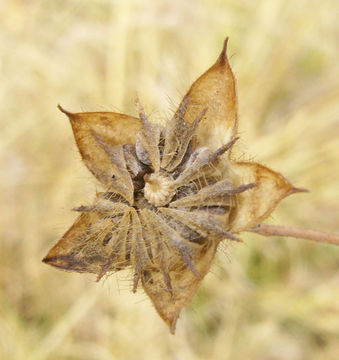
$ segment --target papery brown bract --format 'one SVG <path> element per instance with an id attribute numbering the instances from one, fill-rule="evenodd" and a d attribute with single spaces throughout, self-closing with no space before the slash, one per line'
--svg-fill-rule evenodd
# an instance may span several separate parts
<path id="1" fill-rule="evenodd" d="M 93 133 L 100 137 L 104 143 L 110 146 L 120 146 L 131 143 L 135 143 L 136 139 L 136 131 L 140 129 L 141 125 L 139 120 L 131 116 L 117 113 L 109 112 L 79 113 L 71 113 L 66 111 L 59 105 L 59 109 L 65 113 L 69 117 L 77 145 L 84 162 L 93 175 L 102 183 L 106 185 L 110 185 L 111 179 L 113 174 L 112 167 L 112 163 L 108 157 L 107 154 L 98 141 L 93 137 Z"/>
<path id="2" fill-rule="evenodd" d="M 251 191 L 246 192 L 246 194 L 242 193 L 238 194 L 238 205 L 232 215 L 232 232 L 239 232 L 252 227 L 256 225 L 268 217 L 282 199 L 294 193 L 307 191 L 295 187 L 281 174 L 272 170 L 265 166 L 254 162 L 239 162 L 231 164 L 233 169 L 239 178 L 246 182 L 255 183 L 256 187 Z"/>
<path id="3" fill-rule="evenodd" d="M 236 135 L 237 131 L 237 104 L 235 79 L 229 64 L 226 53 L 228 39 L 226 39 L 221 53 L 214 65 L 203 74 L 194 82 L 185 96 L 183 101 L 187 101 L 187 109 L 184 118 L 189 125 L 203 109 L 208 109 L 206 115 L 199 125 L 195 138 L 195 143 L 200 146 L 206 146 L 214 150 L 233 139 Z"/>
<path id="4" fill-rule="evenodd" d="M 114 113 L 71 113 L 59 107 L 70 119 L 75 139 L 84 162 L 91 172 L 102 184 L 104 191 L 97 194 L 93 205 L 74 208 L 82 214 L 63 237 L 49 252 L 43 261 L 63 270 L 94 273 L 99 281 L 106 274 L 129 268 L 133 276 L 133 292 L 137 290 L 140 283 L 161 317 L 168 324 L 173 334 L 181 310 L 190 302 L 210 268 L 220 242 L 226 240 L 241 241 L 236 234 L 256 225 L 270 215 L 280 200 L 288 195 L 302 190 L 296 188 L 280 174 L 262 165 L 252 162 L 234 162 L 229 156 L 231 149 L 237 139 L 237 105 L 235 80 L 226 55 L 227 39 L 215 64 L 194 82 L 171 120 L 164 126 L 149 121 L 141 105 L 137 102 L 139 119 L 126 115 Z"/>

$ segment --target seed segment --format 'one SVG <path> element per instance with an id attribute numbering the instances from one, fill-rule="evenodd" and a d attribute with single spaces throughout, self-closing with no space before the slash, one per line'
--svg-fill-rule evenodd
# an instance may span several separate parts
<path id="1" fill-rule="evenodd" d="M 176 193 L 176 192 L 173 180 L 169 177 L 163 175 L 159 173 L 153 173 L 151 174 L 146 174 L 144 177 L 145 184 L 144 191 L 144 196 L 149 202 L 151 204 L 157 207 L 167 205 L 172 199 Z"/>

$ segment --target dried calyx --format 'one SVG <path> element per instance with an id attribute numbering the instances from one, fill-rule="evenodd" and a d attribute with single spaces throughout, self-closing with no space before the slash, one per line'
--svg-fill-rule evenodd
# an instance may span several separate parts
<path id="1" fill-rule="evenodd" d="M 139 280 L 143 283 L 144 288 L 152 293 L 156 281 L 158 288 L 166 289 L 169 297 L 178 296 L 172 286 L 171 275 L 185 266 L 197 280 L 205 275 L 204 271 L 195 267 L 195 258 L 199 258 L 208 248 L 216 249 L 219 242 L 224 239 L 239 240 L 236 236 L 230 233 L 229 217 L 237 204 L 237 194 L 253 188 L 255 184 L 234 186 L 231 179 L 224 179 L 217 167 L 218 160 L 232 147 L 237 137 L 213 152 L 206 147 L 193 148 L 192 143 L 195 128 L 206 112 L 205 109 L 191 125 L 187 125 L 183 118 L 186 106 L 184 102 L 172 121 L 163 129 L 147 120 L 146 115 L 141 108 L 140 113 L 142 126 L 137 135 L 136 147 L 131 144 L 111 146 L 92 130 L 93 138 L 109 157 L 113 170 L 111 180 L 107 180 L 108 188 L 106 192 L 99 194 L 93 207 L 82 207 L 74 209 L 84 213 L 83 218 L 104 215 L 98 224 L 98 231 L 90 234 L 102 239 L 102 247 L 94 249 L 91 241 L 79 244 L 78 249 L 74 249 L 72 254 L 57 259 L 48 257 L 44 261 L 68 270 L 98 273 L 98 280 L 108 272 L 116 271 L 129 266 L 134 268 L 133 291 L 136 291 Z M 97 177 L 103 176 L 98 169 L 91 169 Z M 170 324 L 175 325 L 176 314 Z"/>
<path id="2" fill-rule="evenodd" d="M 171 120 L 164 127 L 149 121 L 141 105 L 137 102 L 139 118 L 110 112 L 82 113 L 70 113 L 59 107 L 70 119 L 76 142 L 83 160 L 87 167 L 103 186 L 105 191 L 97 194 L 93 205 L 74 208 L 82 213 L 75 223 L 49 252 L 43 261 L 64 270 L 95 273 L 99 281 L 105 274 L 128 268 L 132 269 L 134 293 L 140 283 L 160 315 L 170 327 L 172 334 L 181 310 L 190 302 L 211 266 L 219 243 L 226 239 L 240 241 L 235 234 L 257 225 L 270 214 L 281 199 L 300 190 L 295 188 L 280 174 L 262 165 L 251 162 L 234 162 L 229 156 L 232 147 L 236 141 L 237 126 L 235 80 L 226 56 L 227 39 L 222 51 L 215 64 L 193 84 Z"/>

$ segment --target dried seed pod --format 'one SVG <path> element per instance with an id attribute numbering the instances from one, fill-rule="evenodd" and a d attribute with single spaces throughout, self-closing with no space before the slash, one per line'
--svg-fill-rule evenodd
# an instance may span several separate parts
<path id="1" fill-rule="evenodd" d="M 70 113 L 59 107 L 70 119 L 76 142 L 83 160 L 91 172 L 102 184 L 105 191 L 97 194 L 93 206 L 81 206 L 73 209 L 82 213 L 73 225 L 42 261 L 64 270 L 94 273 L 99 281 L 105 274 L 129 268 L 133 274 L 133 292 L 137 291 L 139 282 L 150 298 L 159 314 L 168 325 L 173 334 L 181 310 L 191 301 L 213 261 L 219 242 L 227 240 L 240 241 L 236 233 L 258 224 L 272 212 L 279 201 L 287 195 L 300 191 L 292 186 L 282 175 L 256 163 L 233 162 L 229 157 L 230 149 L 236 141 L 237 126 L 235 80 L 226 56 L 227 38 L 217 62 L 195 82 L 185 96 L 173 118 L 163 127 L 149 121 L 141 105 L 137 102 L 139 119 L 126 115 L 114 113 Z"/>

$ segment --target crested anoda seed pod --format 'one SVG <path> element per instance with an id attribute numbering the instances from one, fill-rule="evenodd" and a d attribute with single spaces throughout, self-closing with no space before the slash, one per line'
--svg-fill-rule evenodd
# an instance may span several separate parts
<path id="1" fill-rule="evenodd" d="M 210 268 L 219 244 L 223 241 L 240 241 L 237 234 L 241 231 L 257 225 L 270 214 L 281 199 L 300 190 L 294 187 L 280 174 L 262 165 L 252 162 L 233 162 L 228 155 L 237 139 L 237 121 L 235 80 L 226 55 L 227 38 L 221 53 L 215 64 L 194 82 L 173 117 L 164 126 L 150 121 L 138 102 L 139 118 L 111 112 L 71 113 L 59 107 L 70 119 L 75 139 L 84 163 L 103 186 L 104 191 L 97 194 L 92 206 L 81 206 L 75 209 L 81 214 L 74 224 L 44 258 L 44 262 L 64 270 L 96 274 L 99 281 L 104 275 L 128 268 L 133 272 L 133 292 L 140 284 L 153 303 L 159 314 L 169 326 L 173 334 L 181 309 L 190 302 Z"/>

